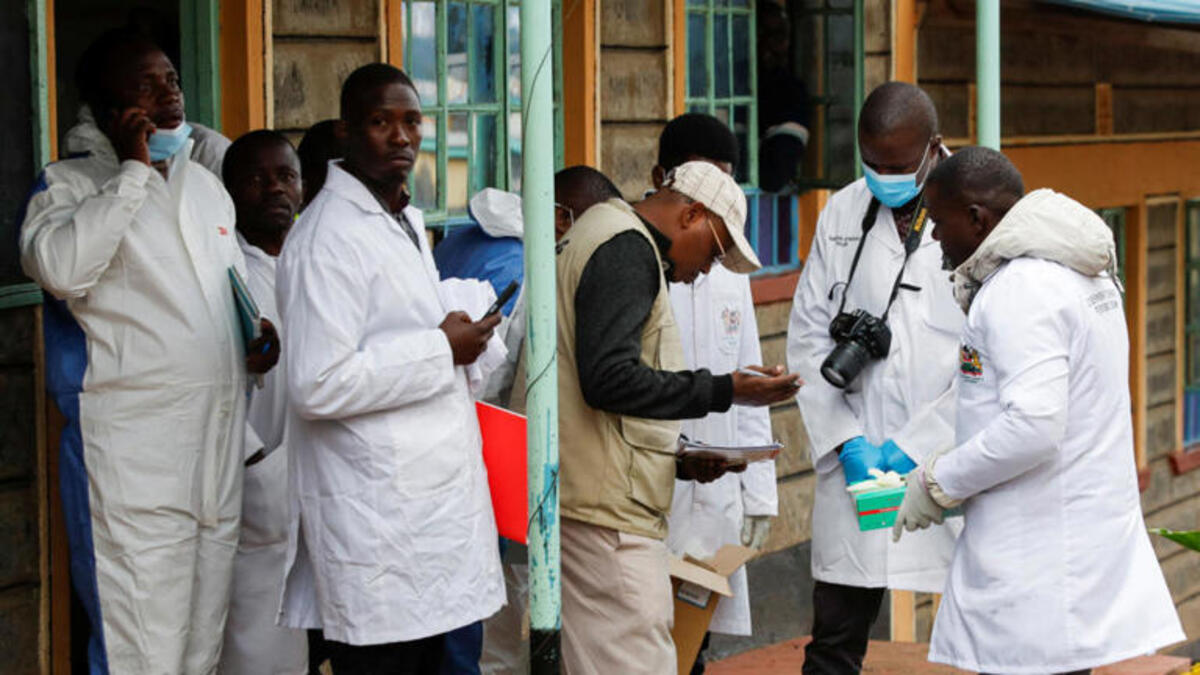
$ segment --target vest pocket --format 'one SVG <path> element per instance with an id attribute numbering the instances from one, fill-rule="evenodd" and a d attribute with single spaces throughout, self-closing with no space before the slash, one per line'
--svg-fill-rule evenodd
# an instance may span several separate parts
<path id="1" fill-rule="evenodd" d="M 622 437 L 630 447 L 629 496 L 632 500 L 656 513 L 665 513 L 669 511 L 673 493 L 675 473 L 675 455 L 678 439 L 678 423 L 644 418 L 622 417 L 620 423 Z"/>

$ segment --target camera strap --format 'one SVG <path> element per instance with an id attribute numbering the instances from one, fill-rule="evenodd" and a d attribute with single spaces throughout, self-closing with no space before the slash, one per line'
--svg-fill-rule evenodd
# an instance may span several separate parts
<path id="1" fill-rule="evenodd" d="M 923 192 L 916 208 L 916 214 L 908 230 L 904 243 L 905 255 L 904 260 L 893 284 L 889 299 L 881 318 L 885 321 L 902 285 L 901 281 L 909 258 L 919 248 L 928 219 L 928 213 L 924 203 Z M 850 285 L 853 279 L 869 232 L 875 223 L 880 206 L 878 199 L 872 197 L 861 226 L 862 232 L 845 285 L 837 314 L 843 314 Z"/>

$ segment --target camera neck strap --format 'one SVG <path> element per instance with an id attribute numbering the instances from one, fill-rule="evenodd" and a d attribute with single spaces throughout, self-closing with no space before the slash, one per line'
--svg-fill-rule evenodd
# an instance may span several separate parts
<path id="1" fill-rule="evenodd" d="M 905 257 L 892 287 L 887 305 L 881 317 L 885 322 L 898 293 L 906 265 L 910 257 L 920 246 L 928 220 L 928 214 L 922 194 L 916 208 L 916 214 L 908 230 L 904 243 Z M 843 314 L 849 289 L 858 266 L 867 237 L 876 220 L 881 203 L 873 196 L 861 225 L 862 233 L 851 266 L 839 306 L 838 314 Z"/>

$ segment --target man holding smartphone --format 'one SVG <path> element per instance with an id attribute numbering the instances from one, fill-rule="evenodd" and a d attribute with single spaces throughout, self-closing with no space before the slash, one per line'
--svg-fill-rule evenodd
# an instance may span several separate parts
<path id="1" fill-rule="evenodd" d="M 501 607 L 505 596 L 480 437 L 466 371 L 487 348 L 500 317 L 497 313 L 473 322 L 465 312 L 446 311 L 420 211 L 409 204 L 406 182 L 420 148 L 421 105 L 414 85 L 402 71 L 386 64 L 368 64 L 353 72 L 343 85 L 338 133 L 345 159 L 330 165 L 326 183 L 289 235 L 278 265 L 277 294 L 289 346 L 285 358 L 292 422 L 292 523 L 281 622 L 295 628 L 323 628 L 334 672 L 360 675 L 438 672 L 446 633 L 489 616 Z"/>

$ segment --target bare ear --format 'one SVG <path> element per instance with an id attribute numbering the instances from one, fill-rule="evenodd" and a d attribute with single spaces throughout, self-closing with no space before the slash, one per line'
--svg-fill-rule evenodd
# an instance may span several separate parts
<path id="1" fill-rule="evenodd" d="M 666 172 L 661 165 L 656 164 L 653 168 L 651 176 L 652 180 L 652 184 L 655 190 L 661 190 L 664 181 Z"/>
<path id="2" fill-rule="evenodd" d="M 348 137 L 348 130 L 346 122 L 341 119 L 336 120 L 333 128 L 334 134 L 340 144 L 345 142 Z"/>

